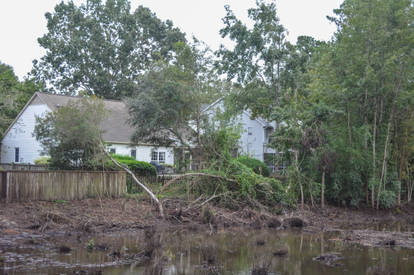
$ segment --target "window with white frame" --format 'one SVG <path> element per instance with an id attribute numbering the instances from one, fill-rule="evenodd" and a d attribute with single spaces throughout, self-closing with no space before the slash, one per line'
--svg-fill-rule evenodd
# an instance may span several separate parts
<path id="1" fill-rule="evenodd" d="M 165 163 L 165 152 L 159 152 L 158 156 L 159 162 L 160 163 Z"/>
<path id="2" fill-rule="evenodd" d="M 116 149 L 114 148 L 110 148 L 109 151 L 111 154 L 116 154 Z"/>
<path id="3" fill-rule="evenodd" d="M 158 161 L 158 152 L 156 151 L 152 151 L 151 157 L 151 161 Z"/>
<path id="4" fill-rule="evenodd" d="M 164 152 L 152 151 L 151 156 L 151 161 L 156 161 L 160 163 L 165 163 L 166 157 L 166 153 Z"/>

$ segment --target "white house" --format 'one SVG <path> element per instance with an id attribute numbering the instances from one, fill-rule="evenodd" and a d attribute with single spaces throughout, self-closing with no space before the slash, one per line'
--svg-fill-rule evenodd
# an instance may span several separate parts
<path id="1" fill-rule="evenodd" d="M 58 108 L 65 105 L 71 100 L 76 100 L 78 97 L 41 93 L 37 92 L 32 97 L 6 131 L 1 140 L 1 148 L 0 163 L 26 163 L 33 164 L 35 160 L 41 156 L 42 147 L 32 134 L 34 130 L 36 116 L 41 116 Z M 147 162 L 154 161 L 174 165 L 174 147 L 157 147 L 150 144 L 132 144 L 130 139 L 134 131 L 127 121 L 129 117 L 127 107 L 122 101 L 108 100 L 104 100 L 106 108 L 110 111 L 108 117 L 102 125 L 104 141 L 110 144 L 110 151 L 117 154 L 126 155 L 130 155 L 138 160 Z"/>
<path id="2" fill-rule="evenodd" d="M 234 118 L 234 123 L 241 125 L 241 137 L 239 143 L 239 153 L 244 154 L 265 162 L 272 171 L 274 169 L 273 164 L 274 166 L 273 159 L 276 151 L 268 146 L 270 134 L 276 129 L 276 122 L 269 122 L 259 117 L 253 119 L 251 113 L 247 110 L 245 110 Z M 204 107 L 203 112 L 207 114 L 209 117 L 213 117 L 219 111 L 223 112 L 225 107 L 221 98 L 212 104 Z"/>

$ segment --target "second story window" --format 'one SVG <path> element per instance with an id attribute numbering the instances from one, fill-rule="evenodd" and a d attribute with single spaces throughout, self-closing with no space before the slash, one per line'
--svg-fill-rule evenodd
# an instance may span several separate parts
<path id="1" fill-rule="evenodd" d="M 15 161 L 16 163 L 20 162 L 20 151 L 19 147 L 16 147 L 15 150 Z"/>

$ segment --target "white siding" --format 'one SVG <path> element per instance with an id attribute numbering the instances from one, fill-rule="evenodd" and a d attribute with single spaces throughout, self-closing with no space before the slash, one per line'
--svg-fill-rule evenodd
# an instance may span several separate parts
<path id="1" fill-rule="evenodd" d="M 249 112 L 243 111 L 241 114 L 234 118 L 234 125 L 241 125 L 241 136 L 239 142 L 240 149 L 240 153 L 244 155 L 248 155 L 259 160 L 263 161 L 264 159 L 265 132 L 264 124 L 255 119 L 251 120 Z M 220 102 L 208 109 L 206 112 L 210 119 L 214 119 L 215 114 L 219 111 L 223 111 L 224 107 L 222 102 Z M 251 131 L 251 135 L 249 135 L 249 128 Z M 274 152 L 271 150 L 267 150 L 267 152 Z"/>
<path id="2" fill-rule="evenodd" d="M 3 139 L 1 146 L 1 157 L 0 162 L 5 163 L 10 163 L 15 162 L 15 148 L 18 147 L 20 152 L 20 163 L 34 163 L 34 160 L 40 157 L 40 153 L 42 149 L 40 145 L 32 135 L 35 125 L 35 117 L 51 111 L 45 104 L 39 105 L 34 105 L 30 104 L 24 111 Z"/>
<path id="3" fill-rule="evenodd" d="M 33 164 L 35 160 L 41 156 L 42 149 L 40 144 L 32 135 L 35 125 L 35 116 L 41 116 L 52 110 L 45 104 L 39 104 L 39 100 L 35 99 L 24 111 L 3 139 L 1 145 L 0 163 L 11 163 L 15 162 L 15 148 L 18 147 L 20 152 L 20 158 L 19 163 L 29 163 Z M 151 154 L 153 150 L 160 152 L 165 152 L 165 163 L 173 165 L 174 163 L 174 148 L 146 146 L 132 146 L 125 144 L 113 144 L 109 148 L 116 148 L 116 154 L 127 155 L 131 155 L 131 149 L 136 148 L 137 160 L 149 162 L 151 161 Z"/>
<path id="4" fill-rule="evenodd" d="M 241 153 L 248 155 L 259 160 L 263 161 L 263 146 L 265 141 L 264 130 L 263 125 L 256 120 L 252 120 L 246 112 L 243 112 L 238 118 L 242 126 L 242 131 L 240 141 Z M 249 135 L 249 127 L 251 130 L 251 135 Z"/>
<path id="5" fill-rule="evenodd" d="M 172 147 L 165 147 L 143 146 L 144 145 L 136 146 L 132 146 L 125 144 L 113 144 L 110 146 L 108 146 L 108 149 L 114 148 L 115 149 L 115 153 L 121 155 L 126 155 L 130 156 L 131 155 L 131 151 L 132 149 L 136 149 L 136 159 L 140 161 L 150 162 L 151 161 L 151 157 L 152 151 L 163 152 L 165 152 L 166 159 L 164 163 L 172 165 L 174 164 L 174 151 Z"/>

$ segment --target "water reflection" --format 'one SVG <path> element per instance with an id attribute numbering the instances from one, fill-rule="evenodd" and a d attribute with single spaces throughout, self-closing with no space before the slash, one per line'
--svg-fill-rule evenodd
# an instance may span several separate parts
<path id="1" fill-rule="evenodd" d="M 183 274 L 251 274 L 253 269 L 263 267 L 268 268 L 269 274 L 293 274 L 297 275 L 308 274 L 414 274 L 414 251 L 400 248 L 374 248 L 348 244 L 341 241 L 337 233 L 313 234 L 307 234 L 300 231 L 268 231 L 233 230 L 218 232 L 214 234 L 187 231 L 167 232 L 157 232 L 156 238 L 159 244 L 153 252 L 151 261 L 134 263 L 120 266 L 114 262 L 114 256 L 110 254 L 114 249 L 124 256 L 145 251 L 149 238 L 143 233 L 125 236 L 95 237 L 95 243 L 107 243 L 112 248 L 107 251 L 87 251 L 81 244 L 69 254 L 62 255 L 52 250 L 27 250 L 21 248 L 10 251 L 0 251 L 0 256 L 4 257 L 8 253 L 15 253 L 17 261 L 3 262 L 3 271 L 8 274 L 25 274 L 29 271 L 33 274 L 54 274 L 58 273 L 69 274 L 76 270 L 86 270 L 90 272 L 101 271 L 105 274 L 164 274 L 168 275 Z M 336 262 L 334 267 L 322 262 L 312 260 L 317 256 L 328 253 L 337 253 L 344 258 Z M 29 258 L 33 262 L 31 266 Z"/>
<path id="2" fill-rule="evenodd" d="M 238 232 L 222 232 L 214 235 L 184 232 L 172 234 L 168 234 L 165 238 L 166 244 L 163 248 L 166 256 L 162 265 L 157 266 L 157 270 L 153 273 L 152 268 L 153 263 L 143 266 L 135 266 L 111 268 L 105 269 L 105 274 L 214 274 L 250 274 L 253 268 L 259 266 L 269 267 L 269 272 L 276 274 L 350 274 L 413 274 L 414 268 L 414 251 L 405 249 L 370 248 L 344 244 L 335 233 L 314 235 L 297 232 L 257 231 L 240 231 Z M 332 267 L 312 259 L 318 255 L 332 252 L 340 253 L 344 259 L 339 261 L 340 266 Z M 285 257 L 275 256 L 274 252 L 281 249 L 287 249 L 288 253 Z M 162 272 L 158 270 L 162 266 Z"/>

